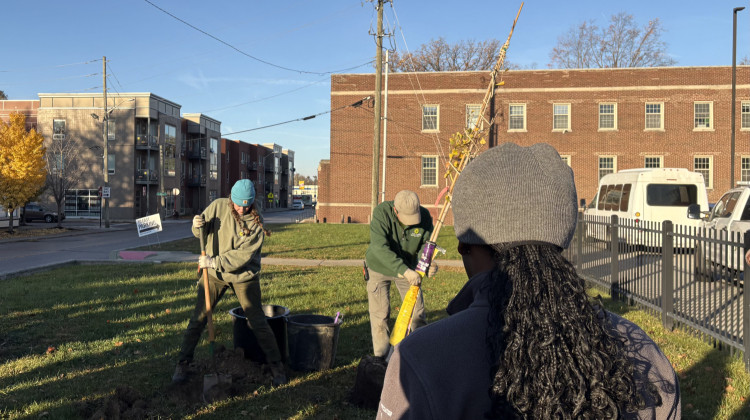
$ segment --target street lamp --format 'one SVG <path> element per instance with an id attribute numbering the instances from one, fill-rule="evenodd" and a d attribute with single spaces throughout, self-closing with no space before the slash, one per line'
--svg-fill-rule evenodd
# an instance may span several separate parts
<path id="1" fill-rule="evenodd" d="M 736 106 L 735 102 L 736 96 L 736 40 L 737 18 L 737 13 L 740 11 L 745 9 L 745 7 L 735 7 L 733 10 L 733 39 L 732 62 L 732 86 L 731 109 L 731 165 L 730 188 L 734 188 L 735 184 L 734 182 L 735 160 L 735 124 Z"/>
<path id="2" fill-rule="evenodd" d="M 112 112 L 125 102 L 131 102 L 136 99 L 133 98 L 122 100 L 108 111 L 107 108 L 107 99 L 105 93 L 104 98 L 104 111 L 102 119 L 103 125 L 103 141 L 104 145 L 103 150 L 103 175 L 104 185 L 102 189 L 102 200 L 104 200 L 104 206 L 103 210 L 105 222 L 105 228 L 110 228 L 109 211 L 109 198 L 110 194 L 109 185 L 108 160 L 108 147 L 109 127 L 108 123 Z M 91 113 L 92 118 L 98 121 L 99 119 L 98 115 L 94 113 Z"/>

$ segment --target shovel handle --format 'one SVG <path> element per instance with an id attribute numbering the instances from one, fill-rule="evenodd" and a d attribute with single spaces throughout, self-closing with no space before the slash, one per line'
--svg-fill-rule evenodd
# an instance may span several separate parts
<path id="1" fill-rule="evenodd" d="M 212 313 L 211 302 L 209 294 L 209 285 L 208 272 L 206 268 L 202 268 L 202 272 L 204 287 L 204 292 L 206 308 L 206 314 L 209 334 L 210 348 L 213 354 L 213 343 L 215 339 L 215 332 L 212 317 Z M 200 233 L 201 255 L 204 256 L 206 255 L 205 246 L 204 227 L 200 227 Z"/>

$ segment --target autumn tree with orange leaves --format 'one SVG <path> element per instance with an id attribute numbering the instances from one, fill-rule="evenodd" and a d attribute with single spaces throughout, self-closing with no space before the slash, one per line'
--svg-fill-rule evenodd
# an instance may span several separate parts
<path id="1" fill-rule="evenodd" d="M 0 121 L 0 206 L 4 207 L 9 213 L 9 232 L 13 234 L 13 212 L 24 205 L 37 194 L 44 185 L 46 178 L 44 137 L 33 129 L 26 131 L 26 116 L 19 113 L 11 113 L 10 122 Z"/>

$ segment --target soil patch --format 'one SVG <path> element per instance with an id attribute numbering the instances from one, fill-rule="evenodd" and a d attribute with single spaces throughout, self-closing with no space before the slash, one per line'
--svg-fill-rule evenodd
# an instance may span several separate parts
<path id="1" fill-rule="evenodd" d="M 118 387 L 111 396 L 79 405 L 78 410 L 82 418 L 94 420 L 107 419 L 141 419 L 181 417 L 180 413 L 194 412 L 202 406 L 206 406 L 212 401 L 217 401 L 241 395 L 254 395 L 261 386 L 271 386 L 272 379 L 265 365 L 259 364 L 245 357 L 243 349 L 227 350 L 222 346 L 216 349 L 216 371 L 213 369 L 211 359 L 197 360 L 190 366 L 190 378 L 186 383 L 180 384 L 167 383 L 165 387 L 152 395 L 143 395 L 140 391 L 126 386 Z M 212 388 L 206 395 L 208 402 L 204 401 L 203 390 L 204 375 L 217 372 L 231 375 L 231 384 L 220 384 Z"/>

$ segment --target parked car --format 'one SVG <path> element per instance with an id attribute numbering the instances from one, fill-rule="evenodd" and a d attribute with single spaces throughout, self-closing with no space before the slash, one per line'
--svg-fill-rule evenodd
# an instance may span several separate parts
<path id="1" fill-rule="evenodd" d="M 303 210 L 305 206 L 302 200 L 300 199 L 294 199 L 292 205 L 292 209 L 295 210 Z"/>
<path id="2" fill-rule="evenodd" d="M 58 220 L 58 213 L 50 210 L 44 207 L 37 203 L 30 203 L 25 206 L 24 213 L 25 220 L 28 222 L 35 220 L 42 220 L 48 223 L 57 222 Z M 60 218 L 60 220 L 65 220 L 65 215 L 63 214 Z"/>
<path id="3" fill-rule="evenodd" d="M 701 242 L 695 249 L 695 277 L 711 280 L 727 275 L 743 277 L 744 259 L 744 249 L 741 245 L 742 237 L 746 231 L 750 230 L 750 182 L 738 182 L 736 187 L 726 191 L 709 212 L 703 211 L 696 206 L 689 206 L 687 216 L 691 219 L 700 221 L 707 239 Z"/>

